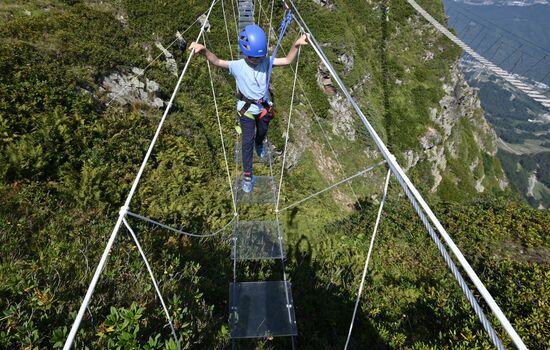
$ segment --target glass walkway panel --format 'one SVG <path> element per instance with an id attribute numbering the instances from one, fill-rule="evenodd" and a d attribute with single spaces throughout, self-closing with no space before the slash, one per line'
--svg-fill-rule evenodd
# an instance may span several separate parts
<path id="1" fill-rule="evenodd" d="M 258 157 L 254 149 L 253 152 L 253 163 L 262 163 L 269 164 L 269 163 L 271 159 L 273 147 L 271 143 L 267 142 L 264 142 L 264 144 L 265 154 L 263 158 Z M 242 147 L 241 142 L 237 141 L 235 144 L 235 154 L 237 163 L 242 164 Z"/>
<path id="2" fill-rule="evenodd" d="M 239 221 L 234 225 L 233 234 L 234 242 L 232 252 L 232 259 L 243 260 L 268 259 L 280 259 L 284 258 L 284 249 L 282 243 L 282 227 L 279 221 Z"/>
<path id="3" fill-rule="evenodd" d="M 297 335 L 297 329 L 291 291 L 291 283 L 282 281 L 265 281 L 263 282 L 245 282 L 231 283 L 230 288 L 230 312 L 229 321 L 231 338 L 250 338 L 284 336 L 293 336 Z"/>
<path id="4" fill-rule="evenodd" d="M 256 182 L 252 192 L 246 193 L 242 190 L 242 180 L 240 177 L 236 178 L 234 186 L 236 193 L 237 203 L 257 204 L 262 204 L 275 203 L 276 199 L 275 197 L 276 189 L 274 177 L 270 176 L 256 176 Z"/>

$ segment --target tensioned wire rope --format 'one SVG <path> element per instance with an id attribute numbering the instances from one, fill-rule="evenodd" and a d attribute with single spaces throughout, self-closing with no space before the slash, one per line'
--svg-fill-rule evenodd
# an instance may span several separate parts
<path id="1" fill-rule="evenodd" d="M 414 0 L 406 0 L 411 6 L 435 28 L 453 42 L 473 57 L 484 66 L 505 80 L 513 86 L 526 94 L 540 104 L 550 110 L 550 99 L 530 87 L 510 73 L 491 62 L 479 54 L 443 26 L 436 20 Z"/>
<path id="2" fill-rule="evenodd" d="M 105 267 L 108 257 L 117 235 L 123 220 L 128 211 L 130 203 L 134 195 L 146 165 L 151 155 L 164 123 L 187 70 L 191 60 L 194 55 L 194 50 L 192 50 L 177 83 L 167 106 L 160 121 L 154 136 L 151 142 L 127 197 L 123 205 L 120 209 L 117 221 L 102 255 L 91 282 L 88 288 L 85 296 L 64 345 L 64 350 L 69 350 L 73 343 L 83 317 L 94 291 L 100 276 Z M 206 19 L 201 28 L 197 38 L 197 42 L 204 31 L 206 23 L 217 0 L 213 0 L 206 15 Z"/>
<path id="3" fill-rule="evenodd" d="M 538 49 L 538 50 L 547 54 L 550 54 L 549 50 L 532 41 L 529 39 L 515 33 L 504 27 L 499 26 L 498 24 L 489 19 L 481 17 L 480 15 L 475 13 L 471 11 L 466 8 L 462 8 L 458 6 L 451 2 L 446 2 L 445 5 L 454 10 L 454 11 L 486 28 L 489 30 L 493 30 L 492 26 L 495 27 L 501 31 L 522 41 L 527 43 L 532 46 Z M 472 18 L 475 16 L 477 19 Z"/>
<path id="4" fill-rule="evenodd" d="M 151 224 L 158 226 L 170 231 L 183 235 L 198 238 L 204 238 L 216 236 L 222 232 L 234 222 L 236 218 L 236 215 L 228 222 L 221 228 L 213 232 L 209 233 L 202 233 L 200 234 L 188 232 L 183 230 L 174 228 L 170 226 L 159 222 L 147 217 L 128 211 L 127 215 Z"/>
<path id="5" fill-rule="evenodd" d="M 230 39 L 229 31 L 228 27 L 227 20 L 224 3 L 225 0 L 221 0 L 223 16 L 224 20 L 224 24 L 226 32 L 229 50 L 230 50 L 230 55 L 232 61 L 234 59 L 232 47 Z M 206 39 L 205 42 L 205 47 L 206 45 Z"/>
<path id="6" fill-rule="evenodd" d="M 297 201 L 279 210 L 280 212 L 285 211 L 303 203 L 304 202 L 315 197 L 340 185 L 347 183 L 352 180 L 369 172 L 376 168 L 386 164 L 385 159 L 383 161 L 368 167 L 358 172 L 351 176 L 332 184 L 329 186 L 323 189 L 309 195 L 304 198 Z"/>
<path id="7" fill-rule="evenodd" d="M 237 21 L 237 14 L 235 10 L 236 5 L 235 4 L 237 0 L 229 0 L 231 1 L 233 16 L 234 21 L 235 25 L 235 31 L 237 34 L 238 36 L 239 31 Z M 237 4 L 237 11 L 238 9 L 238 2 Z M 221 0 L 223 1 L 225 0 Z"/>
<path id="8" fill-rule="evenodd" d="M 180 343 L 175 330 L 172 319 L 164 301 L 156 280 L 153 273 L 149 263 L 142 248 L 136 235 L 124 217 L 123 222 L 125 226 L 130 233 L 134 241 L 145 264 L 157 294 L 166 316 L 178 349 L 181 349 Z"/>
<path id="9" fill-rule="evenodd" d="M 236 206 L 236 200 L 233 187 L 232 188 L 231 177 L 228 162 L 227 153 L 225 145 L 225 140 L 223 134 L 217 99 L 213 83 L 213 78 L 209 63 L 207 60 L 212 93 L 213 97 L 220 136 L 224 158 L 225 166 L 228 177 L 228 182 L 232 200 L 233 210 L 233 218 L 221 228 L 213 232 L 201 233 L 192 233 L 181 229 L 177 229 L 168 225 L 159 222 L 147 217 L 128 211 L 127 215 L 131 216 L 138 219 L 163 228 L 176 233 L 196 238 L 206 238 L 215 236 L 225 231 L 225 229 L 231 225 L 237 218 L 238 214 Z M 203 33 L 202 38 L 203 38 L 205 47 L 206 47 L 206 33 Z"/>
<path id="10" fill-rule="evenodd" d="M 231 187 L 233 191 L 232 196 L 234 203 L 234 207 L 235 213 L 237 213 L 236 206 L 236 197 L 235 199 L 236 188 Z M 239 168 L 237 163 L 235 169 L 234 183 L 236 184 L 238 180 Z M 207 41 L 208 41 L 206 33 L 203 36 L 205 47 L 207 46 Z M 238 131 L 235 135 L 235 142 L 237 143 L 239 140 L 239 135 Z M 209 66 L 209 71 L 211 84 L 213 80 L 213 76 L 211 72 Z M 225 82 L 229 84 L 224 74 L 220 76 Z M 229 32 L 227 32 L 228 41 L 228 45 L 231 45 L 229 38 Z M 237 218 L 237 215 L 234 215 L 232 222 Z M 233 89 L 234 93 L 236 90 L 236 82 Z M 218 125 L 220 125 L 219 116 L 218 117 Z M 226 159 L 226 166 L 228 170 L 228 164 Z M 224 15 L 224 21 L 227 21 L 226 17 Z M 212 84 L 213 95 L 215 94 Z M 236 121 L 238 124 L 238 117 L 236 117 Z M 228 158 L 224 155 L 225 159 Z M 227 25 L 226 28 L 227 31 Z M 221 130 L 220 133 L 221 135 Z"/>
<path id="11" fill-rule="evenodd" d="M 374 245 L 375 239 L 380 221 L 384 205 L 386 198 L 391 174 L 391 170 L 389 168 L 388 170 L 384 186 L 383 193 L 381 201 L 371 239 L 367 255 L 365 262 L 360 284 L 355 305 L 350 326 L 346 342 L 344 348 L 346 350 L 348 347 L 351 336 L 354 323 L 363 289 L 369 262 Z"/>
<path id="12" fill-rule="evenodd" d="M 287 148 L 289 137 L 290 128 L 293 109 L 293 105 L 295 94 L 295 90 L 298 72 L 298 66 L 301 48 L 299 45 L 298 50 L 297 58 L 295 74 L 293 84 L 289 113 L 285 135 L 285 142 L 283 152 L 283 157 L 281 167 L 280 182 L 279 180 L 278 193 L 276 199 L 276 208 L 275 212 L 278 214 L 279 210 L 279 206 L 281 190 L 283 180 L 285 163 L 286 160 Z"/>
<path id="13" fill-rule="evenodd" d="M 235 194 L 232 186 L 230 173 L 225 144 L 223 132 L 220 118 L 218 105 L 215 91 L 210 63 L 208 60 L 206 60 L 209 74 L 210 82 L 215 109 L 220 136 L 223 151 L 224 159 L 228 180 L 229 187 L 231 192 L 233 208 L 234 210 L 234 217 L 238 216 L 237 210 Z M 206 46 L 206 40 L 204 40 L 205 48 Z"/>
<path id="14" fill-rule="evenodd" d="M 231 194 L 233 209 L 233 218 L 224 226 L 216 231 L 208 233 L 193 233 L 171 227 L 171 226 L 164 224 L 147 217 L 128 211 L 128 215 L 154 225 L 164 228 L 173 232 L 192 237 L 199 238 L 204 238 L 216 236 L 220 233 L 225 231 L 225 229 L 235 221 L 238 215 L 235 196 L 231 181 L 231 177 L 228 162 L 227 153 L 225 145 L 225 141 L 223 133 L 215 89 L 213 83 L 213 77 L 209 62 L 207 60 L 211 88 L 217 121 L 222 147 L 226 172 L 227 174 L 229 189 Z M 202 36 L 205 47 L 206 47 L 206 32 Z"/>
<path id="15" fill-rule="evenodd" d="M 346 88 L 343 84 L 337 73 L 324 54 L 321 47 L 318 43 L 300 14 L 293 1 L 288 0 L 292 7 L 299 21 L 297 21 L 300 26 L 305 28 L 306 32 L 311 35 L 312 46 L 331 74 L 335 79 L 372 137 L 380 151 L 388 163 L 393 173 L 406 193 L 410 193 L 409 199 L 420 217 L 428 217 L 453 253 L 476 287 L 501 324 L 519 349 L 526 349 L 525 345 L 496 302 L 479 278 L 460 250 L 441 224 L 431 209 L 422 197 L 398 163 L 395 157 L 389 151 Z M 482 322 L 488 333 L 496 336 L 496 334 L 492 328 L 487 329 L 486 324 Z M 442 245 L 440 250 L 446 250 Z M 472 305 L 472 300 L 468 299 Z M 479 310 L 482 315 L 482 309 Z"/>
<path id="16" fill-rule="evenodd" d="M 269 19 L 269 28 L 272 28 L 273 10 L 274 10 L 274 0 L 271 0 L 270 21 Z M 268 35 L 268 39 L 267 44 L 269 48 L 270 39 L 270 35 Z M 263 8 L 260 9 L 263 10 Z M 265 14 L 265 11 L 264 12 Z"/>
<path id="17" fill-rule="evenodd" d="M 306 93 L 301 80 L 299 78 L 298 83 L 303 95 L 308 103 L 311 111 L 314 116 L 315 120 L 321 131 L 325 140 L 328 145 L 342 175 L 345 175 L 345 173 L 341 162 L 333 146 L 328 137 L 328 135 L 321 123 L 319 118 L 317 114 L 313 108 L 312 104 Z M 362 170 L 353 176 L 349 177 L 348 176 L 348 180 L 339 182 L 338 184 L 346 183 L 351 191 L 354 197 L 356 202 L 362 211 L 363 208 L 355 191 L 351 185 L 350 181 L 356 177 L 357 177 L 359 173 L 363 174 L 367 171 Z M 276 34 L 271 22 L 268 29 L 269 33 L 273 33 Z M 317 195 L 325 191 L 326 189 L 318 192 L 318 193 L 311 196 L 308 199 Z M 280 48 L 285 56 L 287 51 L 282 47 Z M 262 8 L 259 10 L 263 11 L 264 15 L 267 15 L 266 11 Z M 295 205 L 291 205 L 282 210 L 288 209 Z M 330 189 L 336 186 L 330 185 L 327 187 Z M 271 15 L 273 11 L 273 5 L 271 9 Z M 294 73 L 294 68 L 290 66 L 290 67 Z"/>
<path id="18" fill-rule="evenodd" d="M 287 126 L 285 138 L 285 142 L 281 167 L 281 172 L 275 209 L 276 218 L 278 234 L 279 248 L 281 257 L 281 261 L 283 273 L 284 288 L 286 301 L 288 307 L 290 304 L 290 298 L 287 286 L 288 281 L 286 273 L 283 249 L 283 242 L 281 228 L 279 224 L 280 221 L 279 204 L 281 189 L 283 179 L 286 156 L 287 147 L 292 116 L 296 85 L 298 74 L 299 62 L 301 50 L 301 46 L 299 46 L 296 61 L 296 68 L 294 71 L 294 76 L 292 92 Z M 291 308 L 287 307 L 288 318 L 290 324 L 292 323 Z M 291 339 L 293 349 L 295 348 L 294 335 Z"/>
<path id="19" fill-rule="evenodd" d="M 283 179 L 285 163 L 292 115 L 296 85 L 298 73 L 299 61 L 301 46 L 298 49 L 297 60 L 293 85 L 289 114 L 285 136 L 285 143 L 281 168 L 281 172 L 276 203 L 276 208 L 275 210 L 277 223 L 279 221 L 280 210 L 279 209 L 280 197 Z M 392 171 L 388 171 L 388 175 L 384 189 L 384 193 L 373 234 L 372 240 L 374 239 L 379 223 L 384 201 L 386 196 L 389 179 Z M 287 209 L 303 202 L 344 182 L 342 180 L 341 182 L 308 197 L 284 209 Z M 281 257 L 283 256 L 282 239 L 282 234 L 279 225 L 277 225 L 278 229 L 278 237 Z M 284 259 L 283 261 L 283 277 L 285 285 L 285 291 L 287 300 L 287 304 L 289 304 L 289 298 L 286 286 L 287 280 L 284 265 Z M 364 281 L 364 277 L 361 287 L 353 316 L 352 325 L 357 310 L 357 306 L 359 302 L 359 297 L 362 291 Z M 367 266 L 371 251 L 372 251 L 373 243 L 371 240 L 371 247 L 370 247 L 366 265 Z M 367 169 L 353 176 L 354 177 L 361 175 L 371 169 Z M 287 309 L 288 312 L 289 322 L 292 322 L 290 311 L 290 309 Z M 348 342 L 351 335 L 351 325 L 350 327 Z M 294 349 L 294 340 L 292 337 L 292 346 Z M 378 164 L 380 165 L 385 163 L 385 161 Z M 366 274 L 366 266 L 365 270 L 364 274 Z"/>
<path id="20" fill-rule="evenodd" d="M 260 8 L 262 8 L 262 0 L 258 0 L 258 14 L 257 25 L 261 27 L 261 21 Z M 256 6 L 256 5 L 257 4 L 253 5 Z"/>

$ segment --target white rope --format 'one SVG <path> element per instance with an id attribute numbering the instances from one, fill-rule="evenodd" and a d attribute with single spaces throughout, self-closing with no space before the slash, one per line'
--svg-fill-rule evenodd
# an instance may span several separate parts
<path id="1" fill-rule="evenodd" d="M 323 136 L 331 151 L 335 159 L 339 169 L 342 175 L 346 174 L 345 173 L 342 165 L 340 159 L 331 143 L 327 133 L 321 123 L 319 117 L 313 108 L 312 104 L 310 100 L 307 96 L 304 88 L 301 81 L 299 78 L 298 83 L 303 94 L 313 114 L 318 125 L 322 132 Z M 351 185 L 351 182 L 346 182 L 360 208 L 363 209 L 358 197 L 355 191 Z M 284 54 L 284 49 L 283 52 Z"/>
<path id="2" fill-rule="evenodd" d="M 275 37 L 277 37 L 277 34 L 275 30 L 272 25 L 272 18 L 271 19 L 270 17 L 270 22 L 268 30 L 267 39 L 268 37 L 268 49 L 269 47 L 269 42 L 271 34 Z M 262 11 L 265 16 L 267 16 L 267 13 L 265 9 L 261 8 L 260 10 Z M 272 17 L 273 11 L 271 14 L 271 17 Z M 280 49 L 283 49 L 281 45 Z M 273 6 L 272 7 L 273 9 Z"/>
<path id="3" fill-rule="evenodd" d="M 298 83 L 303 95 L 308 103 L 309 106 L 314 116 L 316 121 L 322 132 L 325 140 L 328 144 L 340 170 L 343 176 L 345 174 L 344 169 L 336 152 L 331 143 L 325 130 L 321 124 L 320 119 L 313 108 L 312 104 L 306 93 L 304 88 L 302 84 L 302 79 L 298 79 Z M 361 210 L 363 209 L 358 197 L 350 182 L 347 183 L 347 184 L 353 195 L 358 205 Z M 276 34 L 270 19 L 270 22 L 268 30 Z M 280 48 L 284 55 L 286 55 L 286 50 L 282 47 Z M 271 17 L 273 13 L 273 2 L 272 0 Z M 267 15 L 265 11 L 262 7 L 263 15 Z M 291 65 L 291 69 L 294 74 L 294 69 Z"/>
<path id="4" fill-rule="evenodd" d="M 225 10 L 224 3 L 225 0 L 222 0 L 221 3 L 222 3 L 222 7 L 224 22 L 226 32 L 227 36 L 228 44 L 230 52 L 231 60 L 233 60 L 234 59 L 231 42 L 230 41 L 230 37 L 228 27 L 226 14 Z"/>
<path id="5" fill-rule="evenodd" d="M 235 28 L 236 36 L 240 35 L 239 34 L 239 31 L 237 21 L 237 14 L 235 8 L 235 1 L 237 0 L 231 0 L 232 9 L 234 22 L 235 24 Z"/>
<path id="6" fill-rule="evenodd" d="M 298 79 L 298 83 L 303 95 L 308 103 L 317 123 L 321 130 L 323 134 L 325 140 L 328 144 L 340 170 L 343 175 L 345 174 L 343 167 L 336 152 L 335 151 L 330 141 L 326 132 L 320 122 L 320 119 L 314 110 L 312 104 L 310 100 L 307 96 L 304 88 L 302 84 L 301 79 Z M 358 197 L 355 191 L 349 182 L 347 184 L 360 208 L 363 209 Z M 272 25 L 271 18 L 268 31 L 275 33 L 275 31 Z M 286 55 L 286 50 L 282 47 L 280 48 L 284 55 Z M 271 13 L 271 17 L 273 13 L 273 0 L 272 2 Z M 262 8 L 264 15 L 267 15 L 266 11 Z M 268 48 L 269 46 L 269 36 L 268 34 Z M 294 69 L 291 65 L 291 69 L 294 73 Z"/>
<path id="7" fill-rule="evenodd" d="M 258 0 L 258 14 L 257 19 L 258 17 L 257 24 L 257 25 L 261 27 L 261 20 L 260 22 L 261 17 L 262 17 L 260 13 L 260 9 L 262 9 L 262 1 L 260 0 Z"/>
<path id="8" fill-rule="evenodd" d="M 180 343 L 175 330 L 172 319 L 167 308 L 151 268 L 149 263 L 139 242 L 136 235 L 130 226 L 124 218 L 123 222 L 127 229 L 130 233 L 135 242 L 141 256 L 145 264 L 153 284 L 158 297 L 165 313 L 175 341 L 178 349 L 181 349 Z"/>
<path id="9" fill-rule="evenodd" d="M 299 25 L 303 25 L 307 30 L 311 37 L 312 45 L 322 61 L 336 81 L 359 116 L 382 154 L 388 163 L 394 175 L 398 180 L 404 190 L 408 190 L 428 217 L 451 250 L 467 274 L 494 314 L 499 320 L 518 348 L 522 349 L 526 349 L 525 345 L 483 283 L 479 278 L 466 259 L 428 205 L 403 170 L 374 129 L 347 89 L 343 84 L 337 73 L 321 50 L 320 46 L 302 18 L 292 0 L 288 0 L 294 9 L 300 20 Z"/>
<path id="10" fill-rule="evenodd" d="M 292 204 L 287 206 L 280 210 L 280 212 L 287 210 L 296 206 L 304 202 L 325 192 L 340 185 L 348 182 L 355 178 L 360 176 L 386 163 L 385 160 L 376 164 L 365 169 L 360 171 L 353 175 L 329 186 L 304 198 Z"/>
<path id="11" fill-rule="evenodd" d="M 276 201 L 276 207 L 275 211 L 278 212 L 280 199 L 281 189 L 283 180 L 284 170 L 286 158 L 287 148 L 290 130 L 291 121 L 293 109 L 293 104 L 294 100 L 296 83 L 298 74 L 299 62 L 300 54 L 301 50 L 301 46 L 299 46 L 298 49 L 295 74 L 293 84 L 290 106 L 289 114 L 286 132 L 285 139 L 285 144 L 283 154 L 283 158 L 281 168 L 281 172 L 277 196 Z"/>
<path id="12" fill-rule="evenodd" d="M 273 14 L 274 4 L 274 0 L 271 0 L 271 9 L 270 13 L 269 28 L 273 29 L 272 28 L 272 22 Z M 270 36 L 268 33 L 268 40 L 267 45 L 268 43 L 268 49 L 269 47 L 270 40 Z"/>
<path id="13" fill-rule="evenodd" d="M 227 227 L 233 223 L 237 216 L 235 216 L 224 226 L 220 229 L 214 232 L 210 233 L 204 233 L 200 234 L 194 233 L 190 233 L 182 230 L 176 229 L 167 225 L 161 223 L 144 216 L 128 211 L 127 215 L 161 227 L 179 234 L 197 238 L 204 238 L 211 237 L 215 236 L 224 231 Z"/>
<path id="14" fill-rule="evenodd" d="M 368 251 L 367 257 L 365 261 L 364 267 L 355 305 L 353 314 L 347 338 L 344 349 L 347 349 L 349 344 L 356 315 L 361 296 L 363 291 L 366 275 L 370 258 L 374 245 L 376 235 L 380 221 L 384 204 L 386 199 L 389 182 L 391 174 L 391 170 L 388 170 L 385 182 L 383 194 L 372 235 Z"/>
<path id="15" fill-rule="evenodd" d="M 413 0 L 406 0 L 410 5 L 428 21 L 439 31 L 487 68 L 527 95 L 547 108 L 550 108 L 550 98 L 547 97 L 534 90 L 523 82 L 519 80 L 513 75 L 505 70 L 497 66 L 479 54 L 443 26 L 418 4 Z"/>
<path id="16" fill-rule="evenodd" d="M 210 83 L 212 92 L 215 109 L 217 120 L 220 136 L 222 147 L 225 164 L 227 174 L 229 189 L 231 193 L 233 207 L 234 213 L 233 211 L 234 216 L 237 216 L 236 198 L 235 197 L 233 188 L 231 180 L 231 175 L 230 173 L 225 144 L 218 107 L 217 101 L 210 64 L 210 62 L 206 59 L 210 79 Z M 206 40 L 203 41 L 206 47 Z"/>
<path id="17" fill-rule="evenodd" d="M 106 247 L 103 253 L 87 291 L 68 336 L 64 346 L 64 350 L 69 350 L 71 347 L 87 307 L 89 303 L 101 274 L 105 266 L 110 251 L 115 240 L 123 219 L 127 212 L 131 201 L 156 142 L 168 113 L 191 60 L 194 55 L 194 50 L 192 50 L 184 68 L 179 78 L 173 93 L 159 124 L 138 172 L 124 204 L 120 209 L 118 219 L 112 232 Z M 203 24 L 196 41 L 198 41 L 204 30 L 206 24 L 214 5 L 217 0 L 213 0 L 208 11 L 205 22 Z"/>

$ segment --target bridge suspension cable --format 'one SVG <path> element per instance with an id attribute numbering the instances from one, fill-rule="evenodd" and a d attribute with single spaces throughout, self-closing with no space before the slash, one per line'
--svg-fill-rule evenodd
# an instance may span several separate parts
<path id="1" fill-rule="evenodd" d="M 382 213 L 387 194 L 391 172 L 391 170 L 388 170 L 384 186 L 383 193 L 381 201 L 370 242 L 366 260 L 365 261 L 364 267 L 359 288 L 350 326 L 346 342 L 344 348 L 346 350 L 348 347 L 351 336 L 354 323 L 359 304 L 363 289 L 369 262 L 374 245 L 376 235 L 381 218 Z"/>
<path id="2" fill-rule="evenodd" d="M 173 323 L 172 319 L 168 310 L 165 303 L 153 273 L 149 263 L 142 248 L 136 235 L 133 230 L 128 223 L 124 217 L 123 222 L 125 226 L 130 233 L 135 242 L 141 256 L 145 263 L 146 267 L 154 286 L 156 292 L 159 298 L 159 300 L 162 306 L 166 316 L 178 349 L 182 348 L 181 347 Z"/>
<path id="3" fill-rule="evenodd" d="M 471 266 L 445 229 L 441 224 L 431 209 L 398 163 L 394 155 L 390 153 L 386 146 L 366 117 L 341 80 L 336 71 L 327 58 L 319 44 L 303 19 L 299 11 L 292 0 L 287 0 L 294 10 L 296 21 L 302 28 L 305 32 L 310 34 L 310 42 L 313 48 L 338 84 L 346 97 L 359 116 L 383 156 L 388 163 L 392 172 L 404 190 L 410 193 L 410 197 L 408 197 L 412 204 L 417 203 L 414 207 L 419 217 L 425 215 L 429 221 L 433 224 L 473 283 L 518 348 L 522 349 L 526 349 L 525 345 L 513 327 L 483 283 L 479 278 Z M 416 202 L 411 202 L 412 198 Z M 486 324 L 482 321 L 485 327 Z"/>
<path id="4" fill-rule="evenodd" d="M 238 215 L 234 215 L 234 217 L 221 228 L 213 232 L 209 233 L 203 233 L 199 234 L 195 233 L 191 233 L 186 231 L 174 228 L 170 226 L 151 219 L 147 217 L 134 213 L 130 211 L 127 211 L 127 215 L 141 220 L 160 227 L 173 232 L 184 235 L 197 238 L 204 238 L 216 236 L 222 232 L 234 222 L 237 216 Z"/>
<path id="5" fill-rule="evenodd" d="M 121 207 L 117 221 L 105 248 L 88 289 L 64 345 L 64 350 L 69 350 L 73 343 L 83 317 L 94 291 L 100 276 L 106 264 L 109 253 L 115 240 L 123 220 L 128 211 L 130 203 L 134 195 L 146 165 L 150 157 L 164 123 L 183 79 L 186 73 L 191 60 L 195 54 L 193 49 L 188 58 L 184 68 L 178 80 L 171 97 L 159 124 L 131 188 L 123 206 Z M 197 38 L 197 42 L 203 33 L 208 19 L 215 4 L 219 0 L 213 0 L 206 15 L 206 19 L 203 23 Z"/>
<path id="6" fill-rule="evenodd" d="M 536 91 L 505 70 L 499 67 L 482 56 L 475 51 L 438 22 L 432 16 L 413 0 L 406 0 L 413 8 L 429 22 L 440 32 L 460 47 L 484 66 L 533 99 L 541 104 L 545 107 L 550 109 L 550 98 L 547 97 Z"/>
<path id="7" fill-rule="evenodd" d="M 293 2 L 289 0 L 297 17 L 295 17 L 301 31 L 309 34 L 311 45 L 341 89 L 349 102 L 358 114 L 385 160 L 280 210 L 279 203 L 283 179 L 287 145 L 289 136 L 297 78 L 300 50 L 298 50 L 298 59 L 296 66 L 289 113 L 278 193 L 276 197 L 275 213 L 278 221 L 280 212 L 331 189 L 356 177 L 377 166 L 388 163 L 389 169 L 380 206 L 365 265 L 346 345 L 348 345 L 373 246 L 387 192 L 391 173 L 396 177 L 449 267 L 495 345 L 499 350 L 503 348 L 502 344 L 457 268 L 432 226 L 433 224 L 441 237 L 442 237 L 487 303 L 519 349 L 526 348 L 521 340 L 490 294 L 453 241 L 385 145 L 367 119 L 339 77 L 301 16 Z M 171 319 L 149 264 L 134 232 L 126 220 L 126 216 L 131 216 L 179 233 L 197 237 L 205 237 L 209 235 L 196 235 L 181 231 L 129 211 L 129 206 L 169 111 L 194 53 L 192 50 L 186 63 L 159 124 L 124 204 L 119 211 L 119 216 L 96 270 L 63 349 L 70 349 L 101 273 L 105 267 L 108 256 L 121 225 L 124 224 L 132 236 L 145 263 L 169 323 L 179 349 L 180 345 Z M 231 180 L 219 114 L 210 66 L 208 66 L 224 156 L 229 185 L 231 191 L 234 213 L 233 219 L 221 229 L 211 235 L 219 233 L 235 221 L 237 216 L 236 201 Z M 197 38 L 197 42 L 203 36 L 206 23 L 217 0 L 213 0 Z M 287 280 L 283 259 L 283 276 L 285 285 Z M 282 244 L 280 240 L 279 247 L 283 257 Z M 289 298 L 288 292 L 285 288 L 287 303 Z M 279 238 L 283 233 L 279 232 Z"/>
<path id="8" fill-rule="evenodd" d="M 298 85 L 302 93 L 303 98 L 305 99 L 308 104 L 309 108 L 313 115 L 317 124 L 322 132 L 324 140 L 328 145 L 341 173 L 345 175 L 343 167 L 338 155 L 335 150 L 329 138 L 325 129 L 322 125 L 320 118 L 315 111 L 311 102 L 311 101 L 307 95 L 302 83 L 302 79 L 298 78 Z M 351 181 L 345 181 L 352 194 L 359 208 L 362 210 L 363 208 L 356 193 L 351 184 Z M 268 30 L 275 35 L 275 31 L 270 21 Z M 286 50 L 281 46 L 281 50 L 286 57 Z M 266 11 L 262 8 L 260 8 L 261 12 L 262 12 L 267 16 Z M 273 0 L 272 0 L 271 13 L 271 17 L 273 10 Z M 291 66 L 288 67 L 294 72 L 294 68 Z M 287 207 L 280 211 L 290 208 Z M 268 34 L 268 39 L 270 36 Z"/>
<path id="9" fill-rule="evenodd" d="M 372 170 L 387 163 L 384 160 L 365 169 L 360 171 L 355 174 L 337 182 L 302 199 L 295 202 L 279 210 L 281 212 L 292 208 L 308 200 L 317 196 L 338 186 L 345 183 L 349 183 L 353 179 L 363 175 Z"/>

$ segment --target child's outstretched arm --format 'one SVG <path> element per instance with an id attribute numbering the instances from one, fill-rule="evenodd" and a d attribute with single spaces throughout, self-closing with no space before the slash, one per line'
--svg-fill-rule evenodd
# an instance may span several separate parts
<path id="1" fill-rule="evenodd" d="M 229 68 L 229 62 L 225 60 L 219 59 L 215 54 L 210 51 L 203 45 L 196 42 L 194 42 L 189 46 L 189 50 L 193 50 L 194 48 L 195 53 L 201 53 L 206 57 L 209 62 L 216 66 L 223 68 Z"/>
<path id="2" fill-rule="evenodd" d="M 294 44 L 291 49 L 288 53 L 286 57 L 282 58 L 275 58 L 273 62 L 274 67 L 275 66 L 283 66 L 291 64 L 294 60 L 297 54 L 299 46 L 306 45 L 308 45 L 309 35 L 310 34 L 303 34 Z"/>

